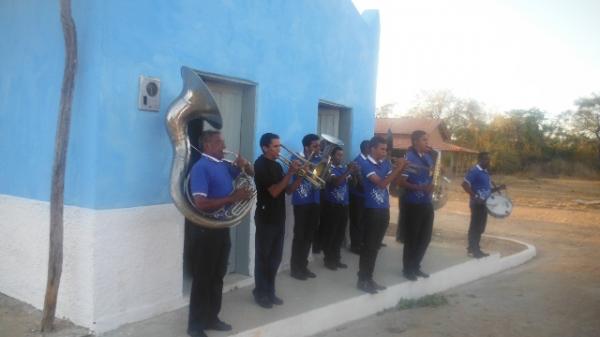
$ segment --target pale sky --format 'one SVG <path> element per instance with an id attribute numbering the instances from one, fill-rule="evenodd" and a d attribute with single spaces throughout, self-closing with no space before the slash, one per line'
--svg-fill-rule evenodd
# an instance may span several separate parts
<path id="1" fill-rule="evenodd" d="M 397 102 L 401 113 L 409 108 L 422 90 L 448 89 L 460 98 L 475 98 L 493 110 L 500 111 L 538 107 L 553 115 L 572 108 L 574 99 L 600 91 L 600 1 L 596 0 L 422 0 L 415 1 L 395 0 L 352 0 L 360 12 L 372 8 L 379 10 L 381 26 L 377 94 L 377 106 Z"/>

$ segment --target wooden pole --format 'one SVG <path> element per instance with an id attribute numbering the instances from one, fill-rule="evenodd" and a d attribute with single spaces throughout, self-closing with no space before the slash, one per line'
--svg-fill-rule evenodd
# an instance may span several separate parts
<path id="1" fill-rule="evenodd" d="M 71 13 L 71 0 L 60 0 L 61 21 L 65 43 L 65 64 L 61 91 L 60 108 L 55 139 L 55 150 L 52 174 L 50 209 L 50 225 L 48 274 L 42 321 L 41 322 L 41 331 L 46 332 L 54 329 L 54 321 L 59 287 L 62 270 L 63 254 L 63 210 L 65 165 L 68 146 L 72 99 L 77 60 L 77 46 L 75 26 Z"/>

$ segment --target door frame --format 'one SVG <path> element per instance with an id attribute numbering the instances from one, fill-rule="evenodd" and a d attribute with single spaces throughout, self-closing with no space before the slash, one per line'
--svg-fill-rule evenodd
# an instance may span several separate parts
<path id="1" fill-rule="evenodd" d="M 252 163 L 254 155 L 256 114 L 256 93 L 257 83 L 246 79 L 207 72 L 193 69 L 205 83 L 211 82 L 226 85 L 235 86 L 243 90 L 243 94 L 242 101 L 240 147 L 240 154 Z M 240 224 L 230 230 L 236 230 L 236 241 L 231 244 L 236 246 L 234 259 L 235 263 L 235 268 L 229 272 L 250 275 L 250 236 L 251 232 L 250 227 L 250 218 L 251 214 L 248 214 Z"/>
<path id="2" fill-rule="evenodd" d="M 351 144 L 351 126 L 352 108 L 342 104 L 323 99 L 320 99 L 318 103 L 318 114 L 321 108 L 334 109 L 339 110 L 338 136 L 344 143 L 344 154 L 346 158 L 343 160 L 348 160 L 352 154 L 352 152 L 350 148 Z M 317 123 L 319 123 L 319 116 L 317 116 Z"/>

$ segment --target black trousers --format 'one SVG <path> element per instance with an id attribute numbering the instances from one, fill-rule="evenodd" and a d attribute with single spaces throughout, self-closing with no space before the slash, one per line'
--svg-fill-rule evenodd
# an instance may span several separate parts
<path id="1" fill-rule="evenodd" d="M 484 232 L 486 227 L 487 219 L 487 209 L 485 204 L 475 204 L 471 206 L 471 215 L 469 228 L 468 233 L 468 249 L 472 251 L 480 251 L 480 242 L 481 236 Z"/>
<path id="2" fill-rule="evenodd" d="M 308 258 L 313 240 L 315 235 L 315 231 L 318 227 L 320 216 L 320 208 L 318 204 L 308 204 L 304 205 L 294 205 L 294 234 L 292 242 L 291 260 L 290 263 L 292 272 L 301 272 L 306 270 L 308 265 Z"/>
<path id="3" fill-rule="evenodd" d="M 324 253 L 324 259 L 326 263 L 335 263 L 341 261 L 340 249 L 345 236 L 346 226 L 348 219 L 348 206 L 339 204 L 324 202 L 321 206 L 323 214 L 322 220 L 320 224 L 320 228 L 323 233 L 321 245 Z"/>
<path id="4" fill-rule="evenodd" d="M 364 224 L 363 217 L 365 209 L 364 206 L 364 198 L 350 193 L 350 200 L 349 213 L 350 225 L 349 229 L 350 239 L 350 244 L 352 249 L 360 249 L 364 244 Z"/>
<path id="5" fill-rule="evenodd" d="M 189 309 L 188 330 L 203 330 L 216 321 L 221 308 L 223 282 L 223 278 L 227 271 L 228 259 L 231 246 L 229 228 L 219 229 L 208 229 L 195 225 L 191 225 L 189 229 L 190 238 L 193 275 Z"/>
<path id="6" fill-rule="evenodd" d="M 396 234 L 396 241 L 403 243 L 404 243 L 405 233 L 405 218 L 404 214 L 405 212 L 403 206 L 402 199 L 401 195 L 398 199 L 399 200 L 398 207 L 399 210 Z"/>
<path id="7" fill-rule="evenodd" d="M 272 298 L 275 294 L 275 279 L 281 262 L 284 242 L 285 224 L 263 224 L 256 221 L 255 252 L 255 266 L 254 270 L 255 286 L 253 293 L 255 297 L 267 297 Z"/>
<path id="8" fill-rule="evenodd" d="M 403 267 L 405 272 L 415 272 L 421 269 L 421 263 L 431 240 L 434 217 L 434 212 L 432 204 L 410 204 L 404 203 L 403 208 L 405 219 L 405 233 L 403 255 Z"/>
<path id="9" fill-rule="evenodd" d="M 312 245 L 313 254 L 314 253 L 318 254 L 323 250 L 327 240 L 326 235 L 328 235 L 328 229 L 323 227 L 322 225 L 325 220 L 326 216 L 327 216 L 324 210 L 323 205 L 319 205 L 319 220 L 317 228 L 316 227 Z M 324 191 L 325 190 L 321 190 L 320 200 L 325 200 Z"/>
<path id="10" fill-rule="evenodd" d="M 379 209 L 366 208 L 364 212 L 364 245 L 360 253 L 358 278 L 362 281 L 372 279 L 378 253 L 385 233 L 389 224 L 390 216 L 389 208 Z"/>

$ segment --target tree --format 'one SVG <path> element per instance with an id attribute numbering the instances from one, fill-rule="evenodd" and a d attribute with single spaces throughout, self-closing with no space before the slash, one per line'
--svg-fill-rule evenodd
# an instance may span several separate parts
<path id="1" fill-rule="evenodd" d="M 394 111 L 397 104 L 395 103 L 389 103 L 384 105 L 377 108 L 376 111 L 376 118 L 389 118 L 394 116 Z"/>
<path id="2" fill-rule="evenodd" d="M 418 98 L 418 103 L 409 110 L 409 114 L 413 116 L 436 119 L 441 119 L 444 123 L 450 138 L 455 144 L 471 147 L 481 146 L 479 136 L 485 125 L 487 117 L 482 105 L 477 101 L 473 99 L 464 99 L 456 97 L 453 93 L 447 90 L 441 90 L 439 91 L 424 91 Z"/>
<path id="3" fill-rule="evenodd" d="M 597 151 L 598 160 L 600 163 L 600 96 L 593 93 L 591 97 L 584 97 L 575 101 L 575 103 L 578 107 L 577 111 L 573 114 L 572 119 L 573 126 L 575 131 L 585 136 L 595 140 Z"/>

